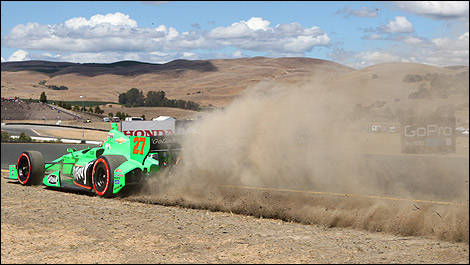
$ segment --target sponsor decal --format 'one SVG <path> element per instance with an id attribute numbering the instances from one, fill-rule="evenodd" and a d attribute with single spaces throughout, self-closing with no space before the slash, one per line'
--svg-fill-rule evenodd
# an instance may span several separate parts
<path id="1" fill-rule="evenodd" d="M 79 183 L 83 183 L 84 185 L 88 184 L 85 182 L 87 181 L 86 174 L 86 173 L 89 168 L 95 162 L 93 161 L 89 161 L 85 166 L 77 165 L 73 167 L 73 172 L 74 180 Z"/>
<path id="2" fill-rule="evenodd" d="M 117 184 L 115 185 L 120 184 L 120 180 L 119 179 L 115 179 L 117 180 L 114 180 L 114 184 Z"/>
<path id="3" fill-rule="evenodd" d="M 115 177 L 123 177 L 123 174 L 115 174 Z"/>
<path id="4" fill-rule="evenodd" d="M 127 141 L 126 140 L 126 139 L 121 137 L 119 138 L 118 138 L 114 141 L 120 144 Z"/>
<path id="5" fill-rule="evenodd" d="M 151 143 L 155 145 L 156 144 L 161 144 L 166 143 L 168 138 L 164 137 L 152 137 L 151 139 Z"/>
<path id="6" fill-rule="evenodd" d="M 47 179 L 48 183 L 53 184 L 57 184 L 58 182 L 59 177 L 57 175 L 53 174 L 49 175 Z"/>
<path id="7" fill-rule="evenodd" d="M 456 141 L 455 126 L 456 122 L 455 113 L 453 110 L 442 110 L 436 109 L 436 111 L 432 112 L 417 114 L 411 113 L 405 117 L 402 118 L 401 140 L 402 150 L 403 153 L 443 153 L 456 152 Z"/>
<path id="8" fill-rule="evenodd" d="M 116 169 L 115 172 L 122 172 L 122 169 Z"/>

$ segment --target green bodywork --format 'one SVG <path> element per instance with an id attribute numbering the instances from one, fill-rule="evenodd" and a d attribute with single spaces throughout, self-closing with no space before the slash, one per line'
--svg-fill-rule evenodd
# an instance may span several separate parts
<path id="1" fill-rule="evenodd" d="M 50 162 L 45 162 L 45 171 L 42 183 L 47 186 L 56 187 L 63 187 L 78 186 L 74 181 L 74 170 L 82 168 L 85 170 L 101 155 L 119 155 L 125 157 L 125 161 L 114 170 L 113 175 L 114 179 L 113 192 L 115 194 L 119 192 L 122 188 L 126 186 L 126 174 L 132 171 L 136 171 L 147 176 L 154 175 L 159 171 L 161 164 L 166 166 L 170 161 L 175 159 L 175 153 L 167 150 L 150 152 L 150 147 L 151 137 L 139 136 L 127 136 L 118 130 L 117 124 L 113 123 L 109 132 L 107 140 L 99 147 L 88 148 L 81 150 L 67 149 L 68 153 Z M 16 165 L 9 165 L 9 179 L 18 179 Z"/>

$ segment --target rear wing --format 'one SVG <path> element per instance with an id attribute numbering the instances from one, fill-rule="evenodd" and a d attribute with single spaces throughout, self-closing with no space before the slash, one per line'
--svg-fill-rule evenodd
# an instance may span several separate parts
<path id="1" fill-rule="evenodd" d="M 147 155 L 150 153 L 162 153 L 160 152 L 169 153 L 173 153 L 178 152 L 181 148 L 180 142 L 181 140 L 181 136 L 168 135 L 166 136 L 130 136 L 130 142 L 129 140 L 130 148 L 129 147 L 130 154 L 130 158 L 139 162 L 142 163 Z"/>
<path id="2" fill-rule="evenodd" d="M 182 136 L 180 135 L 168 135 L 164 136 L 150 136 L 150 148 L 149 152 L 171 151 L 176 151 L 181 150 L 181 146 Z"/>
<path id="3" fill-rule="evenodd" d="M 159 168 L 165 167 L 169 165 L 176 165 L 181 158 L 180 156 L 181 144 L 182 137 L 178 135 L 169 135 L 165 136 L 150 136 L 150 148 L 149 152 L 153 153 L 151 157 L 159 161 Z"/>

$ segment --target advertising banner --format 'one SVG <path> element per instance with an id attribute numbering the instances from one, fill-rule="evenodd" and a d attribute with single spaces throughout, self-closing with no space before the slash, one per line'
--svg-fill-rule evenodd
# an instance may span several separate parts
<path id="1" fill-rule="evenodd" d="M 420 154 L 427 153 L 448 153 L 456 151 L 456 140 L 455 129 L 456 121 L 454 113 L 436 111 L 428 114 L 410 115 L 405 118 L 401 121 L 401 139 L 402 153 Z"/>
<path id="2" fill-rule="evenodd" d="M 128 136 L 160 136 L 171 135 L 175 133 L 175 119 L 169 119 L 167 120 L 163 120 L 141 121 L 122 121 L 121 126 L 121 131 Z"/>

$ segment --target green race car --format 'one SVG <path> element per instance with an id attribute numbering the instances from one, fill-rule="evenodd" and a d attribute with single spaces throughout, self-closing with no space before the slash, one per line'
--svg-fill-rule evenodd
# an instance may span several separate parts
<path id="1" fill-rule="evenodd" d="M 68 153 L 50 162 L 45 162 L 42 154 L 37 151 L 26 151 L 20 154 L 16 165 L 10 165 L 8 178 L 17 180 L 23 185 L 37 185 L 42 184 L 49 187 L 87 191 L 103 197 L 111 197 L 123 191 L 124 187 L 131 188 L 140 185 L 146 177 L 156 175 L 159 170 L 170 165 L 178 163 L 180 146 L 175 140 L 176 136 L 127 136 L 118 130 L 117 124 L 113 123 L 107 139 L 100 147 L 87 148 L 83 150 L 67 149 Z"/>

